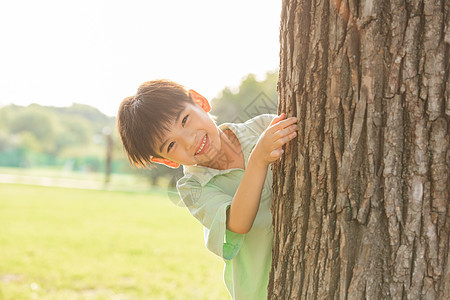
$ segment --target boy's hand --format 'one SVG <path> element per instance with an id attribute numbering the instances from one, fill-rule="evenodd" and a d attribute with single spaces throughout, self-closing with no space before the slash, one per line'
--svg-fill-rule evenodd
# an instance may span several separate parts
<path id="1" fill-rule="evenodd" d="M 255 147 L 252 152 L 251 156 L 267 165 L 267 166 L 281 157 L 283 153 L 282 146 L 297 136 L 297 124 L 296 126 L 297 119 L 294 117 L 285 119 L 285 115 L 283 112 L 281 115 L 274 118 L 267 129 L 262 133 Z"/>

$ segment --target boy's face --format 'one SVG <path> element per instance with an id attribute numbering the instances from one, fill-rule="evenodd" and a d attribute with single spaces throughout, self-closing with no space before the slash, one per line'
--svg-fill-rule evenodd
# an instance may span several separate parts
<path id="1" fill-rule="evenodd" d="M 187 104 L 175 121 L 169 128 L 169 130 L 158 144 L 158 154 L 165 158 L 183 165 L 203 165 L 205 166 L 212 165 L 214 160 L 220 152 L 221 146 L 219 129 L 213 121 L 200 105 L 196 104 Z"/>

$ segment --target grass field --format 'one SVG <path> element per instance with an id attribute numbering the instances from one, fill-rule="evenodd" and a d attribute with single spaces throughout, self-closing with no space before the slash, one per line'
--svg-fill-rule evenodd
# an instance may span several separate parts
<path id="1" fill-rule="evenodd" d="M 0 184 L 0 299 L 230 299 L 222 281 L 223 262 L 204 247 L 201 225 L 183 208 L 177 207 L 167 199 L 167 193 L 160 192 L 146 193 L 131 193 L 112 191 L 101 191 L 8 184 Z"/>

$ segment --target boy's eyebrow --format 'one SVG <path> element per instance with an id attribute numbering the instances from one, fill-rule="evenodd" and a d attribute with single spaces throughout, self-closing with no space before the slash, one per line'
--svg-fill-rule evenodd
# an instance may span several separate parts
<path id="1" fill-rule="evenodd" d="M 174 123 L 176 123 L 174 124 L 178 123 L 178 121 L 182 113 L 185 109 L 182 109 L 182 110 L 178 112 Z M 160 153 L 164 152 L 163 151 L 163 149 L 165 145 L 168 141 L 170 139 L 168 139 L 164 141 L 160 147 Z"/>

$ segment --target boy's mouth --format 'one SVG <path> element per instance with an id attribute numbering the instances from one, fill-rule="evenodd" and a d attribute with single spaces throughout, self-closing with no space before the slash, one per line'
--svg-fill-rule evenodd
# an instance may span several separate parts
<path id="1" fill-rule="evenodd" d="M 209 145 L 209 140 L 207 136 L 208 135 L 205 135 L 197 149 L 197 150 L 194 155 L 199 155 L 205 153 Z"/>

